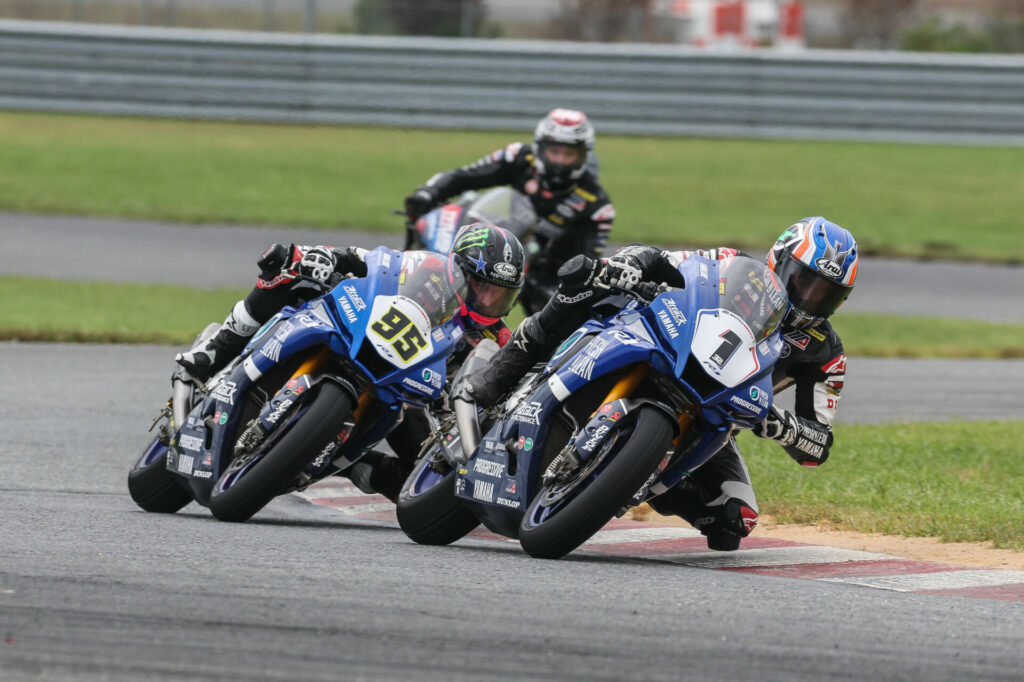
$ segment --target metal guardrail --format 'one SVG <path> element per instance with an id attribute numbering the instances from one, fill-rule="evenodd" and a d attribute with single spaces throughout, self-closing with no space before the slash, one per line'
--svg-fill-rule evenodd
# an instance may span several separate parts
<path id="1" fill-rule="evenodd" d="M 559 105 L 586 110 L 600 133 L 814 139 L 875 140 L 1024 145 L 1024 57 L 813 51 L 787 54 L 769 50 L 731 55 L 670 46 L 284 34 L 0 21 L 0 109 L 11 109 L 265 121 L 366 124 L 386 126 L 530 130 L 541 113 Z"/>

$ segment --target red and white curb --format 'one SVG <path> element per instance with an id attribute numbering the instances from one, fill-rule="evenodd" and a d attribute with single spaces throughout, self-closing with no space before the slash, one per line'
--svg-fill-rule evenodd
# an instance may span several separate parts
<path id="1" fill-rule="evenodd" d="M 744 540 L 741 549 L 731 552 L 717 552 L 708 549 L 704 538 L 695 530 L 672 526 L 663 526 L 615 518 L 579 549 L 584 552 L 668 562 L 689 566 L 847 584 L 903 592 L 1024 602 L 1024 571 L 977 568 L 906 559 L 897 556 L 752 536 Z M 318 483 L 297 495 L 315 504 L 327 507 L 357 518 L 388 524 L 396 524 L 394 505 L 382 496 L 364 494 L 347 479 L 338 478 Z M 479 528 L 470 535 L 480 539 L 509 540 Z"/>

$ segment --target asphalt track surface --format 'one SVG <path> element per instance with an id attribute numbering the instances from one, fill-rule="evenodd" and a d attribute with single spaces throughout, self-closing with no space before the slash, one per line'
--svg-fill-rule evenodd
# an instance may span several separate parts
<path id="1" fill-rule="evenodd" d="M 1024 666 L 1024 606 L 1007 602 L 916 594 L 643 561 L 624 557 L 577 555 L 558 562 L 527 559 L 516 547 L 469 539 L 447 548 L 418 547 L 393 528 L 367 524 L 289 497 L 277 501 L 246 525 L 222 524 L 194 505 L 172 517 L 137 511 L 123 484 L 129 464 L 146 441 L 144 430 L 153 411 L 166 397 L 167 348 L 24 344 L 0 343 L 0 473 L 0 680 L 460 680 L 467 679 L 652 680 L 1019 680 Z"/>
<path id="2" fill-rule="evenodd" d="M 48 277 L 72 280 L 92 280 L 164 283 L 203 287 L 247 287 L 253 284 L 258 256 L 273 242 L 327 243 L 339 246 L 355 245 L 367 248 L 383 245 L 399 248 L 403 242 L 399 217 L 393 233 L 205 225 L 199 226 L 89 218 L 0 214 L 0 274 Z M 1024 288 L 1024 267 L 863 258 L 855 292 L 844 306 L 844 311 L 952 317 L 1000 322 L 1024 323 L 1024 308 L 1019 301 Z M 701 246 L 720 246 L 713 242 Z"/>

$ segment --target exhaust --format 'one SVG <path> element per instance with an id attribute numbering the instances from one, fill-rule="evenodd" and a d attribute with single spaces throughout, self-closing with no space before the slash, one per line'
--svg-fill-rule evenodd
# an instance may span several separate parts
<path id="1" fill-rule="evenodd" d="M 453 401 L 457 426 L 459 431 L 464 463 L 473 455 L 481 439 L 481 431 L 477 415 L 477 405 L 458 389 L 465 377 L 472 376 L 484 370 L 498 350 L 497 344 L 493 340 L 485 339 L 478 344 L 470 354 L 457 374 L 453 383 L 455 390 Z"/>

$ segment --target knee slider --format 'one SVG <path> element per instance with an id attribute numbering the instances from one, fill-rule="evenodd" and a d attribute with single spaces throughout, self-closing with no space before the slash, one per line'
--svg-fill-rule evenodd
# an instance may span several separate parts
<path id="1" fill-rule="evenodd" d="M 718 514 L 718 526 L 723 530 L 741 537 L 747 537 L 757 524 L 758 515 L 756 511 L 740 500 L 735 498 L 730 498 L 721 508 Z"/>

